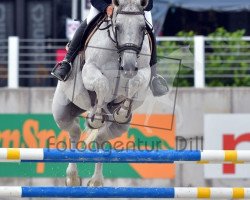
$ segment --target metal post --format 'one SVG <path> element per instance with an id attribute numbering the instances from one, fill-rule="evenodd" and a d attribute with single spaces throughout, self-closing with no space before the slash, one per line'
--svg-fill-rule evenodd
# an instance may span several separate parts
<path id="1" fill-rule="evenodd" d="M 194 39 L 194 82 L 195 88 L 204 88 L 205 86 L 205 41 L 204 36 L 195 36 Z"/>
<path id="2" fill-rule="evenodd" d="M 82 21 L 85 20 L 86 16 L 86 12 L 85 14 L 86 8 L 86 0 L 81 0 L 81 19 Z"/>
<path id="3" fill-rule="evenodd" d="M 72 0 L 72 16 L 71 14 L 72 19 L 78 19 L 78 0 Z"/>
<path id="4" fill-rule="evenodd" d="M 89 9 L 88 1 L 86 0 L 81 0 L 81 18 L 83 22 L 87 17 L 89 13 L 90 7 Z"/>
<path id="5" fill-rule="evenodd" d="M 17 37 L 12 36 L 8 38 L 8 88 L 10 88 L 15 89 L 19 87 L 19 38 Z"/>

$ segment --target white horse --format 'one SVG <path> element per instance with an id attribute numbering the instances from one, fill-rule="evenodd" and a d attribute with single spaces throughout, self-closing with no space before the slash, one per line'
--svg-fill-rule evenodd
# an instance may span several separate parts
<path id="1" fill-rule="evenodd" d="M 103 22 L 99 29 L 93 35 L 89 41 L 85 52 L 81 52 L 74 61 L 72 74 L 66 82 L 59 82 L 53 100 L 52 111 L 56 122 L 59 127 L 69 132 L 71 141 L 71 148 L 76 148 L 76 144 L 79 140 L 81 132 L 78 118 L 80 114 L 88 111 L 87 124 L 90 129 L 95 130 L 89 140 L 95 140 L 100 149 L 102 143 L 109 140 L 120 136 L 128 130 L 133 111 L 140 106 L 143 102 L 148 89 L 151 75 L 150 64 L 150 45 L 149 38 L 146 31 L 146 24 L 144 14 L 144 8 L 148 5 L 148 0 L 113 0 L 114 8 L 113 18 Z M 81 184 L 81 180 L 78 175 L 77 167 L 75 163 L 70 163 L 67 169 L 66 185 L 73 186 L 77 186 Z M 88 184 L 90 186 L 103 186 L 102 163 L 96 163 L 94 174 Z M 83 66 L 83 59 L 85 59 L 85 65 Z"/>

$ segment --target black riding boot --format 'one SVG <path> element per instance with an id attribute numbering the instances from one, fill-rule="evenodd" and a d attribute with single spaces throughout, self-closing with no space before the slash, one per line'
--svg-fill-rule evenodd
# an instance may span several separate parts
<path id="1" fill-rule="evenodd" d="M 85 19 L 81 24 L 80 26 L 75 33 L 73 38 L 69 45 L 69 48 L 65 57 L 63 61 L 57 64 L 56 65 L 52 71 L 51 74 L 61 81 L 66 81 L 70 74 L 72 70 L 72 64 L 71 64 L 74 60 L 78 53 L 81 49 L 83 42 L 85 32 L 87 28 L 87 22 Z"/>
<path id="2" fill-rule="evenodd" d="M 147 29 L 152 41 L 152 52 L 150 64 L 151 68 L 151 75 L 150 88 L 154 96 L 158 96 L 156 97 L 162 96 L 168 93 L 169 89 L 167 85 L 167 81 L 162 77 L 163 76 L 157 75 L 157 68 L 156 70 L 157 64 L 157 45 L 155 36 L 152 30 L 148 25 L 147 28 Z"/>

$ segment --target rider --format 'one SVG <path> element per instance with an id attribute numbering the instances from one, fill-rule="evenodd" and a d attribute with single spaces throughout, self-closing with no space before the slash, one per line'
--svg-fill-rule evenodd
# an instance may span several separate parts
<path id="1" fill-rule="evenodd" d="M 80 26 L 77 30 L 69 46 L 68 45 L 68 50 L 66 55 L 63 61 L 56 65 L 56 66 L 53 70 L 52 75 L 62 81 L 66 81 L 70 73 L 71 69 L 71 64 L 75 58 L 82 47 L 83 41 L 83 37 L 88 25 L 100 12 L 105 13 L 110 17 L 112 16 L 113 12 L 112 0 L 91 0 L 91 7 L 90 12 L 86 20 L 83 21 Z M 156 50 L 155 46 L 155 50 L 152 54 L 151 63 L 150 61 L 151 69 L 151 80 L 150 87 L 152 91 L 154 96 L 160 96 L 164 95 L 168 92 L 168 88 L 165 79 L 160 76 L 156 74 L 157 57 Z M 145 10 L 145 17 L 147 21 L 148 25 L 152 27 L 152 16 L 150 11 L 153 7 L 153 0 L 149 0 L 149 2 Z M 150 34 L 153 35 L 153 39 L 155 40 L 155 34 Z M 150 27 L 150 31 L 152 30 Z"/>

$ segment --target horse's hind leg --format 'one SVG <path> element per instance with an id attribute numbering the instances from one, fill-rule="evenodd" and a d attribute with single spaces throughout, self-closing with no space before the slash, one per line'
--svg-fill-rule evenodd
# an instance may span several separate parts
<path id="1" fill-rule="evenodd" d="M 92 177 L 87 184 L 87 186 L 94 187 L 101 187 L 103 186 L 103 182 L 104 180 L 102 171 L 103 169 L 103 163 L 96 163 L 95 165 L 95 169 L 94 173 Z"/>
<path id="2" fill-rule="evenodd" d="M 58 86 L 54 96 L 52 107 L 52 112 L 55 120 L 59 128 L 68 131 L 70 136 L 71 144 L 71 148 L 75 149 L 78 141 L 79 141 L 81 132 L 79 124 L 79 119 L 77 118 L 80 114 L 84 112 L 85 111 L 81 109 L 72 103 L 60 89 Z M 71 186 L 77 186 L 81 185 L 81 180 L 78 175 L 77 165 L 74 163 L 69 163 L 66 173 L 67 173 L 66 181 L 66 185 Z"/>
<path id="3" fill-rule="evenodd" d="M 113 139 L 118 137 L 128 130 L 129 126 L 128 124 L 121 124 L 113 123 L 109 126 L 107 126 L 107 124 L 100 129 L 96 138 L 96 142 L 98 146 L 101 149 L 105 149 L 104 144 L 110 144 L 107 142 L 111 139 Z M 104 164 L 100 163 L 96 163 L 95 165 L 95 169 L 94 173 L 92 177 L 89 181 L 87 185 L 91 187 L 94 187 L 103 186 L 103 181 L 104 181 L 102 168 Z"/>

